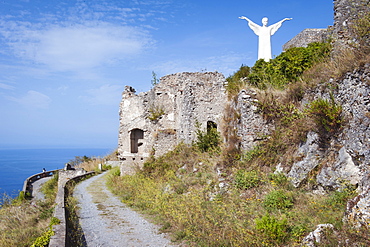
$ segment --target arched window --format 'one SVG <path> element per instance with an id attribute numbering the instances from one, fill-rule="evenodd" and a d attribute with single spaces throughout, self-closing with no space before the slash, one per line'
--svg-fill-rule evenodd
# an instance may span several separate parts
<path id="1" fill-rule="evenodd" d="M 209 133 L 211 129 L 216 129 L 217 131 L 217 124 L 215 122 L 211 121 L 207 121 L 207 133 Z"/>
<path id="2" fill-rule="evenodd" d="M 131 153 L 138 153 L 139 149 L 139 145 L 140 146 L 144 143 L 140 142 L 139 141 L 139 140 L 144 138 L 144 131 L 140 129 L 133 129 L 132 131 L 131 129 L 130 137 Z"/>

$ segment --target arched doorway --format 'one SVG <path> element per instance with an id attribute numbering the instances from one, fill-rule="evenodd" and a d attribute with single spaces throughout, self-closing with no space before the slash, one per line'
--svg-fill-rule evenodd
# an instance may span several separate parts
<path id="1" fill-rule="evenodd" d="M 131 153 L 138 153 L 139 151 L 139 145 L 140 147 L 143 143 L 138 141 L 141 139 L 144 139 L 144 131 L 140 129 L 132 129 L 130 133 L 130 139 Z"/>
<path id="2" fill-rule="evenodd" d="M 213 129 L 217 130 L 217 124 L 215 122 L 211 121 L 207 121 L 207 133 L 208 133 Z"/>

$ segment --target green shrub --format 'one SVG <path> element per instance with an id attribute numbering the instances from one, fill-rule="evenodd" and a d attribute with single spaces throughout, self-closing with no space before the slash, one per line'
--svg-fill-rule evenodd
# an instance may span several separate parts
<path id="1" fill-rule="evenodd" d="M 261 154 L 262 150 L 261 151 L 261 146 L 257 145 L 255 146 L 251 149 L 246 152 L 243 156 L 243 160 L 247 162 L 251 161 L 253 158 L 257 157 Z"/>
<path id="2" fill-rule="evenodd" d="M 111 167 L 113 166 L 104 164 L 103 163 L 102 168 L 103 171 L 110 170 L 113 168 Z"/>
<path id="3" fill-rule="evenodd" d="M 44 234 L 36 239 L 31 246 L 32 247 L 41 247 L 48 246 L 50 241 L 51 236 L 52 236 L 55 234 L 53 230 L 52 231 L 52 226 L 55 225 L 60 224 L 60 220 L 58 218 L 54 217 L 52 217 L 50 221 L 49 230 L 45 232 L 44 233 Z"/>
<path id="4" fill-rule="evenodd" d="M 286 175 L 280 172 L 276 173 L 270 173 L 268 176 L 268 177 L 270 180 L 272 182 L 278 185 L 286 185 L 288 182 L 288 178 L 285 176 Z"/>
<path id="5" fill-rule="evenodd" d="M 254 170 L 250 171 L 243 170 L 239 170 L 235 175 L 234 181 L 235 185 L 238 189 L 248 189 L 259 186 L 260 180 L 258 172 Z"/>
<path id="6" fill-rule="evenodd" d="M 160 157 L 156 158 L 152 156 L 144 162 L 143 168 L 141 172 L 144 176 L 155 177 L 161 176 L 165 176 L 169 171 L 174 172 L 184 165 L 184 163 L 191 162 L 191 160 L 196 159 L 196 155 L 194 154 L 195 148 L 183 143 L 178 144 L 173 150 L 164 155 Z"/>
<path id="7" fill-rule="evenodd" d="M 266 195 L 263 201 L 263 206 L 268 210 L 283 209 L 287 209 L 292 207 L 293 205 L 293 198 L 291 194 L 287 192 L 285 192 L 281 190 L 275 190 L 273 191 L 272 191 Z"/>
<path id="8" fill-rule="evenodd" d="M 239 92 L 245 84 L 250 72 L 250 67 L 243 65 L 241 65 L 241 66 L 237 72 L 230 76 L 226 79 L 228 83 L 226 87 L 226 89 L 229 95 L 230 96 L 238 94 Z"/>
<path id="9" fill-rule="evenodd" d="M 202 131 L 198 128 L 196 132 L 197 138 L 197 139 L 194 144 L 201 152 L 205 152 L 213 150 L 217 150 L 219 151 L 220 149 L 219 144 L 220 146 L 221 140 L 220 133 L 218 132 L 216 128 L 211 128 L 206 131 Z"/>
<path id="10" fill-rule="evenodd" d="M 46 231 L 42 236 L 41 236 L 37 238 L 31 246 L 32 247 L 43 247 L 48 246 L 48 245 L 50 241 L 51 236 L 55 235 L 53 234 L 55 233 L 51 230 Z"/>
<path id="11" fill-rule="evenodd" d="M 294 103 L 290 102 L 289 103 L 285 102 L 281 102 L 281 100 L 279 100 L 272 94 L 265 92 L 264 96 L 257 104 L 259 112 L 262 113 L 264 118 L 269 122 L 274 122 L 278 121 L 282 125 L 288 126 L 295 120 L 303 117 L 303 113 L 296 107 Z"/>
<path id="12" fill-rule="evenodd" d="M 327 133 L 332 134 L 340 128 L 343 120 L 341 115 L 342 111 L 342 106 L 337 104 L 336 103 L 332 94 L 330 100 L 325 99 L 321 99 L 321 98 L 311 102 L 309 106 L 308 112 L 313 118 L 316 124 L 317 131 L 322 134 L 326 134 Z"/>
<path id="13" fill-rule="evenodd" d="M 52 217 L 50 221 L 50 227 L 54 226 L 52 225 L 56 225 L 60 224 L 61 221 L 57 218 L 56 217 Z"/>
<path id="14" fill-rule="evenodd" d="M 56 196 L 57 192 L 58 182 L 58 177 L 59 177 L 58 173 L 55 173 L 52 178 L 47 181 L 42 185 L 41 190 L 43 194 L 44 192 L 45 197 L 50 200 L 54 200 Z"/>
<path id="15" fill-rule="evenodd" d="M 149 114 L 147 118 L 151 121 L 158 121 L 165 113 L 164 108 L 159 106 L 152 106 L 149 110 Z"/>
<path id="16" fill-rule="evenodd" d="M 15 205 L 19 205 L 23 203 L 26 199 L 26 195 L 25 195 L 24 191 L 20 191 L 18 195 L 15 199 L 12 200 L 12 204 Z"/>
<path id="17" fill-rule="evenodd" d="M 113 167 L 115 168 L 111 169 L 110 173 L 112 176 L 116 176 L 117 177 L 121 175 L 120 168 L 121 167 Z"/>
<path id="18" fill-rule="evenodd" d="M 355 186 L 351 185 L 345 185 L 340 189 L 338 190 L 333 192 L 326 201 L 326 204 L 334 208 L 342 208 L 344 209 L 348 200 L 356 195 L 356 190 Z"/>
<path id="19" fill-rule="evenodd" d="M 320 43 L 316 42 L 309 44 L 307 48 L 297 47 L 289 49 L 270 61 L 271 62 L 266 62 L 262 59 L 258 60 L 251 69 L 251 72 L 248 76 L 248 82 L 252 85 L 264 90 L 269 86 L 280 88 L 289 83 L 297 81 L 304 71 L 323 58 L 329 56 L 330 52 L 330 43 Z"/>
<path id="20" fill-rule="evenodd" d="M 280 220 L 269 214 L 267 214 L 259 218 L 258 217 L 255 221 L 257 231 L 258 229 L 271 243 L 269 244 L 281 244 L 285 242 L 289 235 L 288 228 L 289 230 L 288 223 L 288 222 L 286 218 L 280 219 Z"/>

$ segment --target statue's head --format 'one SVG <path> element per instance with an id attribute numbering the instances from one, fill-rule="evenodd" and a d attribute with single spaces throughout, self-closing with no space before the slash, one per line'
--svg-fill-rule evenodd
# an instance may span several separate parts
<path id="1" fill-rule="evenodd" d="M 262 20 L 262 22 L 263 26 L 267 26 L 268 22 L 268 18 L 266 17 L 265 16 Z"/>

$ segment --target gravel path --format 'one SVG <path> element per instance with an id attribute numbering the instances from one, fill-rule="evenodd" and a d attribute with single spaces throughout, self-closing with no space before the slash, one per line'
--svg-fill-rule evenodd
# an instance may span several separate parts
<path id="1" fill-rule="evenodd" d="M 115 246 L 140 247 L 145 246 L 156 247 L 175 246 L 162 234 L 158 234 L 158 226 L 151 224 L 137 213 L 126 206 L 106 188 L 104 174 L 101 174 L 88 179 L 78 184 L 75 188 L 74 193 L 74 197 L 78 200 L 80 209 L 78 213 L 82 230 L 83 230 L 87 245 L 92 247 L 105 246 Z"/>
<path id="2" fill-rule="evenodd" d="M 32 195 L 34 200 L 43 200 L 45 199 L 45 195 L 41 192 L 41 188 L 44 183 L 52 178 L 53 177 L 44 177 L 46 178 L 42 178 L 32 183 L 33 188 L 32 191 Z"/>

